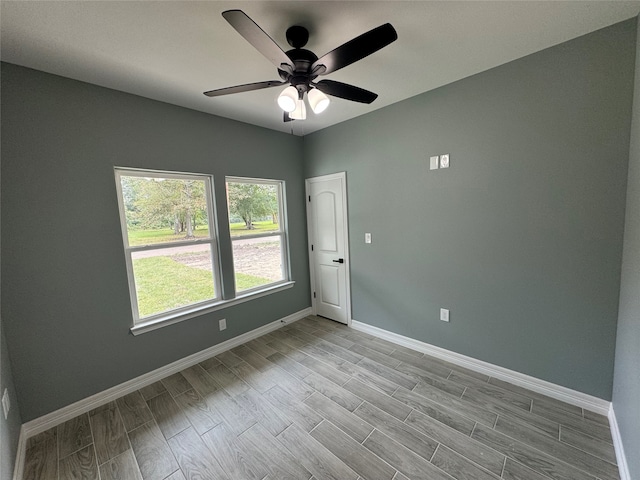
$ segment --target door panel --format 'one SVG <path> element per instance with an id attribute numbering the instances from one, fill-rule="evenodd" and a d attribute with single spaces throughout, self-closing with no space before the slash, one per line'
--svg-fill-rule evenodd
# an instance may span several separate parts
<path id="1" fill-rule="evenodd" d="M 315 199 L 317 203 L 314 211 L 317 216 L 315 224 L 316 240 L 316 248 L 327 253 L 332 252 L 337 252 L 336 211 L 336 200 L 334 192 L 323 191 L 318 193 Z"/>
<path id="2" fill-rule="evenodd" d="M 320 268 L 321 286 L 322 284 L 320 301 L 325 304 L 331 307 L 340 307 L 340 296 L 339 292 L 340 288 L 339 269 L 338 267 L 320 265 Z"/>
<path id="3" fill-rule="evenodd" d="M 307 192 L 309 199 L 307 212 L 308 218 L 309 237 L 312 247 L 310 251 L 310 260 L 314 293 L 314 307 L 316 314 L 347 324 L 350 314 L 350 305 L 348 275 L 349 268 L 348 259 L 348 243 L 345 173 L 307 179 Z"/>

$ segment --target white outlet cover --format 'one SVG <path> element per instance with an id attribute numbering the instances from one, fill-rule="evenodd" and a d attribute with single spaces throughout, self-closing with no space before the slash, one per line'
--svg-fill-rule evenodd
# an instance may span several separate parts
<path id="1" fill-rule="evenodd" d="M 449 168 L 450 161 L 449 160 L 449 154 L 444 154 L 440 156 L 440 168 Z"/>
<path id="2" fill-rule="evenodd" d="M 440 311 L 440 320 L 445 322 L 449 322 L 449 310 L 447 309 L 441 308 Z"/>
<path id="3" fill-rule="evenodd" d="M 439 156 L 431 156 L 430 159 L 430 170 L 434 170 L 439 168 Z"/>
<path id="4" fill-rule="evenodd" d="M 223 319 L 219 320 L 219 330 L 221 331 L 226 329 L 227 327 L 226 323 L 226 319 Z"/>
<path id="5" fill-rule="evenodd" d="M 371 233 L 365 233 L 365 243 L 367 244 L 371 244 L 372 242 L 372 240 Z"/>
<path id="6" fill-rule="evenodd" d="M 8 390 L 5 388 L 2 398 L 1 402 L 2 404 L 5 421 L 8 417 L 8 414 L 10 410 L 10 401 L 8 393 Z"/>

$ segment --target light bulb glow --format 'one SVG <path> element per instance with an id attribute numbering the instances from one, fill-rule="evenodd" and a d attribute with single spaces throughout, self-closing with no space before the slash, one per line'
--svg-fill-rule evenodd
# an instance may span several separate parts
<path id="1" fill-rule="evenodd" d="M 304 101 L 300 99 L 296 101 L 296 105 L 294 110 L 289 115 L 291 119 L 298 120 L 305 120 L 306 118 L 306 107 Z"/>
<path id="2" fill-rule="evenodd" d="M 308 98 L 311 108 L 315 114 L 319 114 L 323 112 L 328 107 L 330 103 L 330 99 L 322 92 L 315 87 L 308 92 Z"/>
<path id="3" fill-rule="evenodd" d="M 292 112 L 295 110 L 298 99 L 298 92 L 296 88 L 292 86 L 289 86 L 282 91 L 277 100 L 278 104 L 283 111 L 288 112 Z"/>

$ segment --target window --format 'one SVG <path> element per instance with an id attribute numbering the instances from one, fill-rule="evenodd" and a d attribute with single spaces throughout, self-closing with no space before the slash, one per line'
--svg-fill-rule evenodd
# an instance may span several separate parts
<path id="1" fill-rule="evenodd" d="M 181 173 L 116 167 L 115 175 L 134 324 L 131 332 L 136 334 L 292 287 L 289 271 L 284 185 L 283 181 L 232 177 L 226 178 L 226 203 L 219 208 L 228 208 L 230 237 L 218 238 L 212 176 L 200 174 Z M 225 269 L 234 271 L 234 285 L 222 284 L 222 273 Z M 231 246 L 232 256 L 219 257 L 219 240 Z"/>
<path id="2" fill-rule="evenodd" d="M 220 299 L 219 274 L 211 177 L 204 175 L 121 169 L 116 168 L 116 179 L 134 323 L 142 323 L 164 317 L 169 312 L 179 314 Z"/>
<path id="3" fill-rule="evenodd" d="M 288 252 L 286 234 L 286 215 L 284 215 L 284 186 L 282 181 L 233 177 L 226 177 L 230 235 L 233 249 L 233 261 L 235 276 L 235 292 L 244 294 L 271 285 L 289 281 Z"/>

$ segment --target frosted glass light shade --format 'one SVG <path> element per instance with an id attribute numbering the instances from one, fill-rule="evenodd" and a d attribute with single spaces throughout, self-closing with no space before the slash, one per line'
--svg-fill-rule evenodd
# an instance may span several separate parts
<path id="1" fill-rule="evenodd" d="M 292 86 L 289 86 L 282 91 L 277 100 L 279 106 L 286 112 L 292 112 L 295 110 L 298 99 L 298 92 L 296 88 Z"/>
<path id="2" fill-rule="evenodd" d="M 294 110 L 289 114 L 290 118 L 296 120 L 305 120 L 306 118 L 306 107 L 304 101 L 300 99 L 296 101 L 296 105 Z"/>
<path id="3" fill-rule="evenodd" d="M 311 108 L 315 114 L 322 113 L 328 107 L 330 103 L 330 99 L 322 92 L 315 87 L 308 92 L 308 98 Z"/>

